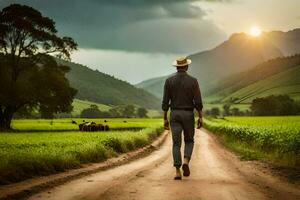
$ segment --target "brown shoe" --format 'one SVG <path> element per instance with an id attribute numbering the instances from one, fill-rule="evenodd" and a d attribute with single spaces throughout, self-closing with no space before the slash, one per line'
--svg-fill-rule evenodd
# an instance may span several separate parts
<path id="1" fill-rule="evenodd" d="M 190 172 L 189 165 L 187 164 L 183 164 L 182 167 L 183 171 L 183 175 L 187 177 L 190 176 Z"/>

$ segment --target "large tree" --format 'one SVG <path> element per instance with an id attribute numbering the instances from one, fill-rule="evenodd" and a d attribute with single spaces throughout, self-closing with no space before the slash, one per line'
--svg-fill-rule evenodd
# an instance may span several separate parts
<path id="1" fill-rule="evenodd" d="M 12 120 L 14 113 L 21 109 L 39 109 L 43 117 L 53 117 L 53 114 L 60 112 L 69 112 L 72 108 L 71 104 L 76 93 L 76 90 L 70 87 L 69 83 L 65 76 L 69 69 L 69 67 L 58 65 L 54 56 L 69 60 L 71 51 L 76 49 L 77 45 L 72 38 L 58 36 L 54 21 L 49 18 L 44 16 L 38 11 L 33 8 L 23 5 L 13 4 L 0 11 L 0 129 L 10 129 Z"/>

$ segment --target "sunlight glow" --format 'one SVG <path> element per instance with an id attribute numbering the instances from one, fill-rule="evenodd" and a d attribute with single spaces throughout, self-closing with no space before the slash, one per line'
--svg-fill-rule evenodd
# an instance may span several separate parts
<path id="1" fill-rule="evenodd" d="M 250 35 L 254 37 L 257 37 L 261 35 L 262 31 L 258 26 L 254 26 L 252 27 L 251 27 L 250 31 Z"/>

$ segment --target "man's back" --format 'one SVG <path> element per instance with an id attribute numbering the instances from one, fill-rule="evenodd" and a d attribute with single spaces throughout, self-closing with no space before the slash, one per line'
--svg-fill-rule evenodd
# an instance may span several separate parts
<path id="1" fill-rule="evenodd" d="M 201 110 L 203 106 L 202 103 L 201 96 L 197 79 L 189 75 L 184 71 L 179 71 L 170 77 L 166 80 L 165 85 L 162 105 L 162 109 L 165 111 L 169 109 L 169 107 L 173 110 L 194 110 L 195 107 L 197 110 Z"/>

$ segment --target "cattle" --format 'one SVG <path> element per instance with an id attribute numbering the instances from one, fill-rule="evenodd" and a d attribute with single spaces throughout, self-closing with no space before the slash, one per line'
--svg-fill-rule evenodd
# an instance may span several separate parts
<path id="1" fill-rule="evenodd" d="M 79 124 L 79 130 L 85 132 L 103 131 L 107 131 L 109 130 L 109 126 L 108 125 L 98 124 L 95 122 L 85 122 L 81 124 Z"/>
<path id="2" fill-rule="evenodd" d="M 73 120 L 72 119 L 72 124 L 77 124 L 77 122 Z"/>

